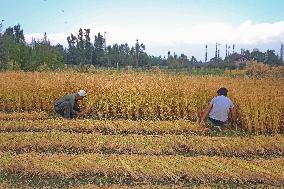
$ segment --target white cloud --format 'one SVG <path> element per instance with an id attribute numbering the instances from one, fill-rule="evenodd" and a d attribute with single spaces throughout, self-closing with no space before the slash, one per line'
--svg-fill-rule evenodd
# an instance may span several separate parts
<path id="1" fill-rule="evenodd" d="M 176 35 L 179 36 L 179 40 L 186 43 L 199 44 L 220 42 L 221 43 L 231 43 L 244 44 L 248 45 L 249 44 L 268 43 L 278 41 L 284 41 L 284 21 L 277 22 L 273 23 L 268 23 L 254 24 L 250 21 L 246 21 L 238 26 L 234 26 L 230 24 L 224 23 L 213 23 L 197 25 L 190 28 L 182 28 L 176 31 Z"/>
<path id="2" fill-rule="evenodd" d="M 99 25 L 91 24 L 83 28 L 91 28 L 91 36 L 93 36 L 97 33 L 106 31 L 107 42 L 108 44 L 121 43 L 125 43 L 134 44 L 136 39 L 148 45 L 179 44 L 177 43 L 192 44 L 198 44 L 213 43 L 217 42 L 222 43 L 234 43 L 242 45 L 253 45 L 284 41 L 284 21 L 269 23 L 253 24 L 252 21 L 246 21 L 237 26 L 230 24 L 221 22 L 217 23 L 211 23 L 194 25 L 191 27 L 183 27 L 172 29 L 170 25 L 168 27 L 164 26 L 160 28 L 149 28 L 127 27 L 111 25 Z M 74 32 L 49 34 L 47 35 L 53 45 L 59 43 L 67 45 L 66 37 L 72 33 L 78 33 L 73 31 Z M 25 35 L 26 41 L 30 42 L 32 38 L 41 39 L 44 34 L 34 33 Z"/>

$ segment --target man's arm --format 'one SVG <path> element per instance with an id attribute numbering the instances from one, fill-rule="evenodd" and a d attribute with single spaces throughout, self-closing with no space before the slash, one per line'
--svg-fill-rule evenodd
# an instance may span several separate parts
<path id="1" fill-rule="evenodd" d="M 231 109 L 230 107 L 230 111 L 232 116 L 232 122 L 233 124 L 236 123 L 236 110 L 233 106 Z"/>
<path id="2" fill-rule="evenodd" d="M 207 108 L 205 110 L 201 118 L 200 125 L 201 126 L 203 126 L 204 128 L 205 124 L 205 120 L 208 115 L 209 115 L 209 113 L 211 110 L 213 106 L 212 104 L 209 104 Z"/>
<path id="3" fill-rule="evenodd" d="M 73 106 L 73 110 L 76 112 L 80 112 L 80 109 L 79 105 L 77 101 L 75 101 Z"/>

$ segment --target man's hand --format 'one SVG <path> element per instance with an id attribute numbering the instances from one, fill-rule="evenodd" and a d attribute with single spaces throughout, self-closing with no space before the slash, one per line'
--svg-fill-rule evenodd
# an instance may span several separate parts
<path id="1" fill-rule="evenodd" d="M 200 126 L 203 127 L 205 127 L 205 123 L 204 120 L 201 120 L 200 122 Z"/>
<path id="2" fill-rule="evenodd" d="M 207 108 L 205 110 L 201 118 L 200 125 L 201 127 L 205 127 L 205 121 L 204 121 L 209 114 L 209 113 L 213 107 L 212 103 L 211 105 L 210 103 Z"/>
<path id="3" fill-rule="evenodd" d="M 79 117 L 80 117 L 84 116 L 85 112 L 86 111 L 79 111 L 81 112 L 77 112 L 76 116 Z"/>
<path id="4" fill-rule="evenodd" d="M 230 108 L 230 110 L 232 117 L 232 121 L 231 119 L 232 123 L 232 124 L 236 124 L 237 116 L 236 117 L 237 113 L 236 115 L 236 110 L 233 106 L 233 108 Z"/>
<path id="5" fill-rule="evenodd" d="M 74 111 L 73 114 L 74 118 L 78 118 L 76 117 L 80 116 L 80 112 L 76 111 Z"/>

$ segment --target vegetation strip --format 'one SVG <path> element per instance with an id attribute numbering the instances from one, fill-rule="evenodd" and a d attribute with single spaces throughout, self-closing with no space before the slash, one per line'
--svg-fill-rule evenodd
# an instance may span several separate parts
<path id="1" fill-rule="evenodd" d="M 125 178 L 131 178 L 131 180 L 139 182 L 164 182 L 195 181 L 206 183 L 222 181 L 241 183 L 253 182 L 278 186 L 284 186 L 284 158 L 276 158 L 268 160 L 261 159 L 257 160 L 249 161 L 236 158 L 212 157 L 204 156 L 191 157 L 175 156 L 152 156 L 130 155 L 105 155 L 95 154 L 73 155 L 49 155 L 34 153 L 29 153 L 13 156 L 5 153 L 0 155 L 0 172 L 8 174 L 15 174 L 25 176 L 38 176 L 43 178 L 54 177 L 65 179 L 72 178 L 89 177 L 97 175 L 102 175 L 106 177 Z"/>
<path id="2" fill-rule="evenodd" d="M 30 120 L 42 120 L 51 118 L 48 113 L 44 112 L 14 112 L 8 113 L 4 112 L 0 112 L 0 121 L 13 121 L 19 120 L 17 121 Z"/>
<path id="3" fill-rule="evenodd" d="M 42 131 L 57 130 L 61 131 L 89 133 L 95 132 L 99 132 L 105 134 L 157 134 L 155 135 L 164 134 L 182 134 L 186 135 L 208 134 L 208 129 L 201 128 L 198 124 L 190 122 L 185 120 L 167 121 L 133 121 L 127 120 L 105 121 L 85 119 L 86 120 L 75 120 L 53 119 L 46 120 L 26 121 L 0 121 L 0 132 L 9 132 L 32 131 Z"/>
<path id="4" fill-rule="evenodd" d="M 67 188 L 67 186 L 71 189 L 184 189 L 189 188 L 185 186 L 171 185 L 170 186 L 158 185 L 145 184 L 137 185 L 122 185 L 116 184 L 96 185 L 92 184 L 78 185 L 78 184 L 73 186 L 71 185 L 72 186 L 65 184 L 61 184 L 57 185 L 52 185 L 51 189 L 52 188 Z M 4 184 L 0 184 L 0 188 L 3 189 L 21 188 L 30 189 L 38 188 L 42 188 L 41 186 L 37 187 L 36 188 L 36 185 L 29 184 L 33 186 L 25 185 L 23 188 L 23 185 L 18 185 L 7 183 L 2 183 Z M 197 189 L 211 189 L 214 188 L 208 185 L 195 185 L 190 188 Z M 43 185 L 49 188 L 51 186 L 47 185 Z"/>
<path id="5" fill-rule="evenodd" d="M 88 134 L 76 133 L 54 132 L 37 133 L 29 132 L 16 132 L 12 133 L 0 133 L 0 151 L 13 151 L 18 153 L 22 153 L 34 151 L 36 152 L 59 153 L 107 153 L 130 154 L 164 155 L 173 155 L 177 154 L 184 155 L 206 155 L 231 156 L 248 157 L 283 156 L 284 152 L 284 137 L 280 135 L 270 136 L 238 137 L 217 137 L 195 136 L 170 135 L 154 136 L 132 135 L 108 135 Z"/>
<path id="6" fill-rule="evenodd" d="M 255 188 L 259 189 L 266 188 L 284 188 L 282 187 L 273 186 L 265 184 L 248 183 L 235 183 L 224 181 L 215 182 L 209 183 L 203 183 L 196 181 L 191 181 L 187 182 L 182 180 L 178 182 L 167 182 L 169 183 L 161 182 L 138 182 L 134 181 L 129 178 L 123 178 L 107 177 L 100 175 L 92 177 L 82 178 L 74 178 L 62 179 L 54 177 L 43 178 L 38 176 L 28 177 L 30 176 L 22 176 L 14 174 L 6 174 L 4 175 L 0 173 L 2 179 L 0 182 L 0 189 L 21 188 L 31 189 L 38 188 L 59 188 L 82 189 L 114 189 L 118 188 L 125 189 L 133 188 L 134 189 L 183 189 L 187 188 L 198 189 L 228 188 Z"/>
<path id="7" fill-rule="evenodd" d="M 280 188 L 282 187 L 273 186 L 265 184 L 258 184 L 252 183 L 240 184 L 228 183 L 224 182 L 220 183 L 212 183 L 202 184 L 194 182 L 182 183 L 184 182 L 168 184 L 166 185 L 162 183 L 132 182 L 124 183 L 122 181 L 104 177 L 96 177 L 85 179 L 67 179 L 63 181 L 54 178 L 46 179 L 38 179 L 38 183 L 34 181 L 35 177 L 31 178 L 26 177 L 15 177 L 15 174 L 12 182 L 6 181 L 0 183 L 0 188 L 2 189 L 23 188 L 27 189 L 42 188 L 59 188 L 82 189 L 131 189 L 185 189 L 189 188 L 196 189 L 202 189 L 225 188 L 255 188 L 259 189 L 266 188 Z M 19 183 L 15 183 L 16 180 Z"/>

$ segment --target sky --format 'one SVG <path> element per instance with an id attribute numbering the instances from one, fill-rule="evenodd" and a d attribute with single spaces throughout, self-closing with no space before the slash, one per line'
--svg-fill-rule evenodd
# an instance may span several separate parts
<path id="1" fill-rule="evenodd" d="M 220 53 L 224 57 L 226 44 L 230 45 L 235 44 L 236 48 L 235 51 L 240 52 L 240 48 L 251 49 L 257 48 L 262 51 L 269 49 L 273 49 L 279 54 L 280 44 L 284 42 L 284 1 L 280 0 L 162 0 L 56 0 L 0 0 L 0 21 L 4 19 L 3 24 L 4 28 L 20 24 L 24 31 L 26 41 L 30 42 L 32 38 L 41 39 L 45 31 L 49 39 L 53 45 L 59 43 L 67 46 L 67 42 L 66 38 L 72 33 L 77 35 L 79 28 L 91 30 L 91 35 L 93 40 L 95 34 L 106 32 L 106 39 L 107 45 L 126 43 L 134 45 L 137 39 L 146 45 L 146 53 L 157 56 L 167 56 L 167 51 L 176 52 L 177 55 L 183 53 L 189 57 L 194 56 L 200 60 L 204 60 L 205 48 L 205 44 L 208 44 L 208 54 L 209 58 L 213 57 L 215 52 L 215 42 L 219 43 Z"/>

